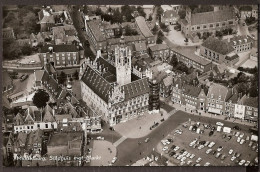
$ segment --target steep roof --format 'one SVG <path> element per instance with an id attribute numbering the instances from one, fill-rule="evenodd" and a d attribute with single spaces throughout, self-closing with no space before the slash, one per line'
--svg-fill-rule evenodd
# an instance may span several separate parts
<path id="1" fill-rule="evenodd" d="M 212 83 L 209 88 L 208 92 L 207 97 L 211 99 L 219 100 L 219 97 L 221 101 L 227 101 L 230 97 L 230 92 L 231 94 L 230 90 L 226 87 L 222 85 L 214 83 Z M 213 98 L 212 96 L 213 94 Z"/>
<path id="2" fill-rule="evenodd" d="M 207 48 L 223 55 L 225 55 L 233 51 L 234 51 L 234 49 L 231 45 L 224 41 L 222 41 L 216 38 L 210 37 L 202 43 L 202 47 L 203 46 Z"/>
<path id="3" fill-rule="evenodd" d="M 125 93 L 125 100 L 128 100 L 135 97 L 142 95 L 146 93 L 149 93 L 149 85 L 148 78 L 145 78 L 138 80 L 125 85 L 123 85 L 123 86 Z"/>
<path id="4" fill-rule="evenodd" d="M 19 132 L 17 136 L 17 137 L 16 141 L 20 144 L 18 145 L 25 145 L 26 143 L 27 137 L 27 133 L 21 132 Z"/>
<path id="5" fill-rule="evenodd" d="M 101 33 L 100 27 L 100 23 L 101 25 L 100 21 L 96 20 L 92 20 L 92 21 L 87 22 L 87 26 L 88 25 L 90 29 L 97 41 L 105 41 L 106 39 L 102 32 Z"/>
<path id="6" fill-rule="evenodd" d="M 232 9 L 228 9 L 226 10 L 212 11 L 208 12 L 200 13 L 191 14 L 191 25 L 196 25 L 212 23 L 221 22 L 230 20 L 235 19 L 235 14 L 233 10 Z"/>
<path id="7" fill-rule="evenodd" d="M 168 49 L 169 47 L 165 44 L 158 44 L 148 47 L 152 50 L 151 51 L 155 52 L 153 51 L 158 51 Z"/>
<path id="8" fill-rule="evenodd" d="M 138 43 L 134 44 L 135 51 L 143 51 L 147 49 L 146 45 L 143 41 L 142 43 Z"/>
<path id="9" fill-rule="evenodd" d="M 44 74 L 44 70 L 37 70 L 35 71 L 35 75 L 36 83 L 38 81 L 42 81 L 42 78 Z"/>
<path id="10" fill-rule="evenodd" d="M 137 24 L 140 30 L 144 36 L 144 37 L 148 38 L 146 37 L 150 37 L 154 36 L 150 30 L 146 22 L 144 17 L 143 16 L 139 16 L 135 18 Z"/>
<path id="11" fill-rule="evenodd" d="M 241 99 L 242 104 L 250 107 L 258 108 L 258 97 L 249 97 L 246 95 L 244 95 Z"/>
<path id="12" fill-rule="evenodd" d="M 163 79 L 163 84 L 167 87 L 173 84 L 173 76 L 167 76 L 167 77 Z"/>
<path id="13" fill-rule="evenodd" d="M 45 16 L 41 19 L 40 23 L 50 23 L 54 24 L 55 22 L 54 16 L 52 15 L 50 16 Z"/>
<path id="14" fill-rule="evenodd" d="M 166 10 L 164 13 L 163 17 L 166 18 L 179 17 L 179 15 L 177 14 L 178 13 L 173 10 Z"/>
<path id="15" fill-rule="evenodd" d="M 112 91 L 112 87 L 108 81 L 107 81 L 101 76 L 93 69 L 89 66 L 87 66 L 84 75 L 82 76 L 82 80 L 87 86 L 91 88 L 92 91 L 96 94 L 103 100 L 106 102 L 108 102 L 109 94 L 110 91 Z"/>
<path id="16" fill-rule="evenodd" d="M 31 131 L 28 136 L 28 140 L 27 144 L 29 147 L 33 147 L 33 144 L 36 143 L 42 143 L 42 139 L 43 131 L 39 129 L 38 129 L 34 131 Z"/>
<path id="17" fill-rule="evenodd" d="M 198 97 L 201 91 L 201 87 L 199 87 L 201 86 L 197 87 L 191 85 L 185 84 L 183 88 L 183 90 L 184 94 L 189 95 L 193 97 Z"/>

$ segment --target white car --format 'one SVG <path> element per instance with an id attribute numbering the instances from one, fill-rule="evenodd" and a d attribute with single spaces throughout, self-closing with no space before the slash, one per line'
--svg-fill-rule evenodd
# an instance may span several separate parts
<path id="1" fill-rule="evenodd" d="M 183 156 L 186 156 L 188 153 L 186 150 L 183 154 Z"/>
<path id="2" fill-rule="evenodd" d="M 209 143 L 211 142 L 207 141 L 206 142 L 204 145 L 205 147 L 209 145 Z"/>
<path id="3" fill-rule="evenodd" d="M 209 154 L 212 150 L 213 149 L 207 149 L 206 154 Z"/>
<path id="4" fill-rule="evenodd" d="M 250 138 L 248 135 L 246 138 L 247 141 L 251 139 Z"/>
<path id="5" fill-rule="evenodd" d="M 104 137 L 99 136 L 98 135 L 97 140 L 104 140 Z"/>
<path id="6" fill-rule="evenodd" d="M 220 146 L 219 147 L 217 150 L 217 151 L 221 151 L 223 148 L 224 147 Z"/>
<path id="7" fill-rule="evenodd" d="M 201 162 L 202 158 L 199 157 L 196 161 L 196 163 L 197 163 Z"/>
<path id="8" fill-rule="evenodd" d="M 177 146 L 174 148 L 174 150 L 175 152 L 179 150 L 181 148 Z"/>
<path id="9" fill-rule="evenodd" d="M 35 63 L 35 60 L 31 60 L 30 62 L 31 64 Z"/>
<path id="10" fill-rule="evenodd" d="M 192 142 L 188 145 L 191 147 L 195 145 L 195 142 Z"/>
<path id="11" fill-rule="evenodd" d="M 241 160 L 239 163 L 239 165 L 241 165 L 242 166 L 245 162 L 245 160 Z"/>
<path id="12" fill-rule="evenodd" d="M 245 140 L 243 138 L 240 142 L 241 145 L 244 144 Z"/>
<path id="13" fill-rule="evenodd" d="M 181 161 L 185 161 L 186 159 L 186 157 L 183 157 L 181 160 Z"/>
<path id="14" fill-rule="evenodd" d="M 189 152 L 186 156 L 187 158 L 191 156 L 191 154 Z"/>
<path id="15" fill-rule="evenodd" d="M 168 150 L 168 146 L 165 146 L 165 148 L 164 146 L 162 150 L 164 151 Z"/>
<path id="16" fill-rule="evenodd" d="M 250 161 L 247 161 L 244 165 L 244 166 L 248 166 L 250 163 Z"/>
<path id="17" fill-rule="evenodd" d="M 190 157 L 190 159 L 193 159 L 195 156 L 195 154 L 192 154 Z"/>
<path id="18" fill-rule="evenodd" d="M 177 160 L 179 160 L 184 156 L 181 155 L 180 154 L 177 158 Z"/>
<path id="19" fill-rule="evenodd" d="M 244 135 L 244 133 L 241 133 L 239 137 L 242 138 Z"/>
<path id="20" fill-rule="evenodd" d="M 170 144 L 170 143 L 167 139 L 165 143 L 168 145 Z"/>
<path id="21" fill-rule="evenodd" d="M 235 136 L 238 137 L 240 134 L 240 132 L 237 132 Z"/>
<path id="22" fill-rule="evenodd" d="M 237 139 L 238 144 L 241 140 L 241 138 L 239 136 Z"/>
<path id="23" fill-rule="evenodd" d="M 161 140 L 161 142 L 164 146 L 168 145 L 166 143 L 166 140 Z"/>
<path id="24" fill-rule="evenodd" d="M 224 126 L 224 124 L 220 122 L 216 122 L 216 125 L 220 126 Z"/>
<path id="25" fill-rule="evenodd" d="M 195 166 L 200 166 L 200 164 L 196 164 Z"/>
<path id="26" fill-rule="evenodd" d="M 185 163 L 185 161 L 181 161 L 180 166 L 183 166 Z"/>
<path id="27" fill-rule="evenodd" d="M 230 156 L 233 152 L 233 149 L 230 149 L 229 152 Z"/>
<path id="28" fill-rule="evenodd" d="M 215 144 L 215 142 L 211 142 L 208 146 L 210 148 L 212 148 Z"/>
<path id="29" fill-rule="evenodd" d="M 187 165 L 189 165 L 193 162 L 189 160 L 187 163 Z"/>
<path id="30" fill-rule="evenodd" d="M 208 162 L 206 162 L 204 166 L 209 166 L 211 164 Z"/>
<path id="31" fill-rule="evenodd" d="M 113 164 L 116 162 L 117 158 L 118 157 L 114 157 L 111 162 Z"/>
<path id="32" fill-rule="evenodd" d="M 200 150 L 205 147 L 203 146 L 205 145 L 201 145 L 197 148 Z"/>
<path id="33" fill-rule="evenodd" d="M 233 161 L 237 158 L 235 156 L 232 156 L 231 161 Z"/>

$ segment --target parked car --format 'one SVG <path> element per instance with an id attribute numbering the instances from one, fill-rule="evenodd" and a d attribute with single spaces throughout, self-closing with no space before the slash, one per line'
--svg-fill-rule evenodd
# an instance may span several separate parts
<path id="1" fill-rule="evenodd" d="M 183 148 L 180 152 L 180 154 L 182 154 L 187 150 L 184 149 Z"/>
<path id="2" fill-rule="evenodd" d="M 212 136 L 214 132 L 215 131 L 210 131 L 209 134 L 209 136 Z"/>
<path id="3" fill-rule="evenodd" d="M 232 156 L 231 161 L 233 161 L 237 158 L 235 156 Z"/>
<path id="4" fill-rule="evenodd" d="M 174 142 L 172 141 L 174 140 L 170 138 L 168 139 L 167 139 L 170 143 Z"/>
<path id="5" fill-rule="evenodd" d="M 218 151 L 220 151 L 224 148 L 221 146 L 219 146 L 217 150 Z"/>
<path id="6" fill-rule="evenodd" d="M 200 157 L 196 160 L 196 164 L 197 163 L 201 162 L 202 158 Z"/>
<path id="7" fill-rule="evenodd" d="M 216 151 L 214 149 L 212 152 L 212 155 L 215 155 L 216 153 Z"/>
<path id="8" fill-rule="evenodd" d="M 241 165 L 242 166 L 245 162 L 245 160 L 241 160 L 239 163 L 239 165 Z"/>
<path id="9" fill-rule="evenodd" d="M 256 150 L 256 145 L 252 146 L 252 149 L 253 151 Z"/>
<path id="10" fill-rule="evenodd" d="M 206 142 L 204 145 L 205 147 L 209 145 L 209 143 L 211 142 L 207 141 Z"/>
<path id="11" fill-rule="evenodd" d="M 174 148 L 174 150 L 175 152 L 179 150 L 181 148 L 177 146 Z"/>
<path id="12" fill-rule="evenodd" d="M 186 157 L 188 158 L 192 155 L 190 153 L 187 153 Z"/>
<path id="13" fill-rule="evenodd" d="M 164 151 L 168 150 L 168 146 L 165 146 L 165 148 L 164 146 L 162 150 Z"/>
<path id="14" fill-rule="evenodd" d="M 241 132 L 237 132 L 235 136 L 238 137 L 240 133 Z"/>
<path id="15" fill-rule="evenodd" d="M 27 73 L 26 75 L 22 75 L 20 78 L 20 80 L 21 82 L 27 79 L 29 76 Z"/>
<path id="16" fill-rule="evenodd" d="M 244 133 L 241 133 L 239 137 L 242 138 L 244 135 Z"/>
<path id="17" fill-rule="evenodd" d="M 175 155 L 177 153 L 175 152 L 170 152 L 169 155 L 171 157 Z"/>
<path id="18" fill-rule="evenodd" d="M 189 160 L 187 163 L 187 165 L 191 166 L 192 165 L 192 161 Z"/>
<path id="19" fill-rule="evenodd" d="M 212 150 L 213 149 L 208 149 L 206 152 L 206 154 L 209 154 Z"/>
<path id="20" fill-rule="evenodd" d="M 241 140 L 241 138 L 239 136 L 237 139 L 238 144 Z"/>
<path id="21" fill-rule="evenodd" d="M 198 148 L 199 150 L 205 147 L 203 146 L 205 145 L 200 145 Z"/>
<path id="22" fill-rule="evenodd" d="M 224 126 L 224 124 L 220 122 L 216 122 L 216 125 L 220 126 Z"/>
<path id="23" fill-rule="evenodd" d="M 149 140 L 151 139 L 147 138 L 145 139 L 145 143 L 149 142 Z"/>
<path id="24" fill-rule="evenodd" d="M 210 164 L 211 163 L 207 162 L 203 165 L 205 166 L 209 166 Z"/>
<path id="25" fill-rule="evenodd" d="M 222 137 L 223 139 L 226 138 L 226 134 L 225 133 Z"/>
<path id="26" fill-rule="evenodd" d="M 243 138 L 240 142 L 241 145 L 244 144 L 245 140 Z"/>
<path id="27" fill-rule="evenodd" d="M 183 157 L 181 160 L 181 161 L 185 161 L 186 159 L 186 157 Z"/>
<path id="28" fill-rule="evenodd" d="M 99 136 L 95 139 L 100 140 L 104 140 L 104 137 Z"/>
<path id="29" fill-rule="evenodd" d="M 250 141 L 249 146 L 250 147 L 252 147 L 253 143 L 254 142 Z"/>
<path id="30" fill-rule="evenodd" d="M 221 156 L 221 153 L 218 152 L 215 157 L 218 158 Z"/>
<path id="31" fill-rule="evenodd" d="M 172 145 L 171 148 L 173 150 L 177 147 L 174 145 Z"/>
<path id="32" fill-rule="evenodd" d="M 233 149 L 230 149 L 229 152 L 230 156 L 233 152 Z"/>
<path id="33" fill-rule="evenodd" d="M 251 161 L 247 161 L 244 165 L 245 166 L 249 166 L 250 162 Z"/>
<path id="34" fill-rule="evenodd" d="M 118 157 L 114 157 L 111 162 L 113 164 L 116 162 L 117 158 Z"/>
<path id="35" fill-rule="evenodd" d="M 195 156 L 195 154 L 191 154 L 190 159 L 193 159 Z"/>
<path id="36" fill-rule="evenodd" d="M 215 144 L 215 142 L 211 142 L 208 146 L 210 148 L 212 148 Z"/>
<path id="37" fill-rule="evenodd" d="M 230 135 L 226 138 L 229 140 L 233 137 Z"/>
<path id="38" fill-rule="evenodd" d="M 250 138 L 248 135 L 246 138 L 247 141 L 251 139 Z"/>
<path id="39" fill-rule="evenodd" d="M 236 153 L 236 157 L 238 158 L 242 155 L 240 153 Z"/>

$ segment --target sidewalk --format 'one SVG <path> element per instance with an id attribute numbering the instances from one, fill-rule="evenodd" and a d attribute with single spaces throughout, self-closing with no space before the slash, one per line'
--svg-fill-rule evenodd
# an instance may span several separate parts
<path id="1" fill-rule="evenodd" d="M 174 103 L 173 105 L 172 103 L 172 107 L 176 108 L 176 111 L 180 110 L 194 115 L 203 116 L 211 118 L 220 119 L 218 120 L 228 121 L 234 123 L 250 126 L 252 126 L 252 127 L 256 125 L 255 123 L 250 123 L 246 121 L 241 121 L 240 119 L 236 119 L 232 118 L 228 119 L 225 120 L 226 116 L 220 115 L 216 115 L 208 113 L 206 113 L 203 111 L 198 110 L 198 113 L 196 113 L 196 110 L 192 110 L 192 112 L 187 108 L 183 105 L 178 104 Z"/>

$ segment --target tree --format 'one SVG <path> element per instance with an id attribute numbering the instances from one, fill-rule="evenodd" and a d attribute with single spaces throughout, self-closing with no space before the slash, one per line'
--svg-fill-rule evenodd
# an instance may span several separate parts
<path id="1" fill-rule="evenodd" d="M 39 32 L 39 28 L 40 29 L 37 25 L 37 16 L 32 12 L 28 12 L 22 19 L 21 24 L 22 24 L 25 29 L 26 27 L 26 32 L 29 34 Z"/>
<path id="2" fill-rule="evenodd" d="M 174 54 L 173 53 L 170 64 L 174 67 L 178 65 L 178 60 L 176 55 Z"/>
<path id="3" fill-rule="evenodd" d="M 44 90 L 43 89 L 39 89 L 35 94 L 33 97 L 33 103 L 37 108 L 42 109 L 44 108 L 49 100 L 49 98 L 50 98 L 48 93 Z"/>
<path id="4" fill-rule="evenodd" d="M 124 16 L 125 16 L 127 22 L 131 22 L 132 18 L 133 20 L 134 18 L 132 15 L 132 14 L 135 9 L 135 7 L 133 8 L 128 5 L 125 5 L 121 7 L 121 15 Z"/>
<path id="5" fill-rule="evenodd" d="M 186 11 L 182 9 L 180 10 L 179 10 L 178 14 L 180 17 L 180 19 L 184 19 L 186 16 Z"/>
<path id="6" fill-rule="evenodd" d="M 148 21 L 152 21 L 153 20 L 152 15 L 149 15 Z"/>
<path id="7" fill-rule="evenodd" d="M 100 10 L 102 9 L 98 7 L 95 12 L 96 15 L 98 16 L 103 14 L 102 10 Z"/>
<path id="8" fill-rule="evenodd" d="M 21 49 L 23 55 L 31 55 L 32 53 L 32 48 L 27 42 Z"/>
<path id="9" fill-rule="evenodd" d="M 164 12 L 161 6 L 158 6 L 157 13 L 157 17 L 159 20 L 160 22 L 161 20 L 161 16 L 163 13 Z"/>
<path id="10" fill-rule="evenodd" d="M 112 16 L 113 20 L 112 19 L 111 23 L 122 23 L 123 19 L 122 15 L 119 10 L 119 8 L 116 8 L 116 9 L 113 14 L 113 18 Z"/>
<path id="11" fill-rule="evenodd" d="M 139 6 L 138 5 L 137 10 L 140 16 L 144 16 L 142 17 L 146 18 L 146 13 L 144 11 L 143 7 Z"/>
<path id="12" fill-rule="evenodd" d="M 20 47 L 16 41 L 11 39 L 7 39 L 9 40 L 4 40 L 3 43 L 3 55 L 4 59 L 11 60 L 15 59 L 21 56 L 22 54 L 21 48 Z"/>
<path id="13" fill-rule="evenodd" d="M 156 25 L 155 24 L 152 30 L 150 30 L 154 33 L 152 34 L 156 34 L 158 31 L 158 26 Z"/>
<path id="14" fill-rule="evenodd" d="M 164 36 L 161 30 L 160 32 L 159 30 L 156 42 L 156 44 L 162 44 L 163 40 L 163 36 Z"/>
<path id="15" fill-rule="evenodd" d="M 58 77 L 58 83 L 60 84 L 64 84 L 66 80 L 66 75 L 63 71 L 59 74 L 61 75 Z"/>

